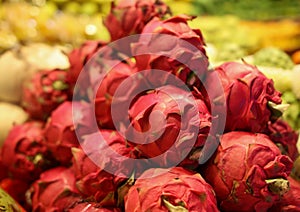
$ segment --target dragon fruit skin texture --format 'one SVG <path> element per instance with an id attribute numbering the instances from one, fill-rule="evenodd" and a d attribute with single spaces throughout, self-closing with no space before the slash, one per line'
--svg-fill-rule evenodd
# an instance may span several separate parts
<path id="1" fill-rule="evenodd" d="M 129 77 L 136 73 L 136 69 L 133 63 L 128 62 L 121 62 L 111 69 L 104 77 L 101 82 L 100 86 L 94 89 L 95 99 L 90 99 L 91 102 L 94 102 L 95 106 L 95 114 L 98 125 L 102 128 L 115 129 L 115 128 L 111 112 L 112 100 L 114 98 L 118 98 L 114 95 L 120 84 Z"/>
<path id="2" fill-rule="evenodd" d="M 235 131 L 224 134 L 220 139 L 220 145 L 215 154 L 205 166 L 203 172 L 203 177 L 215 190 L 218 202 L 222 211 L 267 211 L 275 202 L 279 200 L 281 195 L 288 190 L 288 181 L 286 180 L 290 173 L 292 168 L 292 161 L 287 155 L 281 155 L 280 151 L 277 147 L 266 135 Z"/>
<path id="3" fill-rule="evenodd" d="M 134 185 L 130 188 L 128 193 L 125 197 L 125 211 L 139 212 L 146 211 L 189 211 L 193 212 L 200 211 L 218 211 L 215 195 L 210 185 L 205 182 L 201 175 L 180 167 L 175 167 L 165 173 L 160 173 L 164 169 L 150 169 L 143 173 L 142 178 L 137 180 Z"/>

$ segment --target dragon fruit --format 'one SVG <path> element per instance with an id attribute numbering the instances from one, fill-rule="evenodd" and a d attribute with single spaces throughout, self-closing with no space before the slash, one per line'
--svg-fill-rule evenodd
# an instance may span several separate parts
<path id="1" fill-rule="evenodd" d="M 37 119 L 46 120 L 53 110 L 60 104 L 68 99 L 68 89 L 69 87 L 66 80 L 67 74 L 66 70 L 53 69 L 55 70 L 47 70 L 39 72 L 33 75 L 29 81 L 25 83 L 23 90 L 22 101 L 22 105 L 24 109 L 28 112 L 31 117 Z"/>
<path id="2" fill-rule="evenodd" d="M 298 133 L 292 129 L 290 125 L 285 121 L 278 119 L 277 121 L 273 123 L 269 122 L 267 127 L 263 132 L 268 135 L 271 140 L 278 146 L 282 153 L 283 154 L 287 155 L 294 161 L 297 157 L 299 153 L 298 152 L 297 145 L 298 137 Z"/>
<path id="3" fill-rule="evenodd" d="M 199 84 L 199 80 L 195 75 L 194 71 L 196 72 L 197 76 L 204 77 L 208 69 L 209 62 L 204 48 L 205 44 L 201 31 L 198 29 L 192 29 L 188 26 L 187 21 L 193 19 L 192 17 L 182 15 L 180 16 L 176 16 L 162 21 L 157 18 L 154 19 L 146 25 L 140 37 L 139 41 L 132 45 L 132 51 L 135 56 L 137 66 L 139 70 L 154 69 L 166 71 L 171 73 L 176 76 L 188 85 L 193 86 Z"/>
<path id="4" fill-rule="evenodd" d="M 266 211 L 289 189 L 287 180 L 292 168 L 292 161 L 287 155 L 281 155 L 280 151 L 274 143 L 264 134 L 234 131 L 224 134 L 220 139 L 220 145 L 215 154 L 210 160 L 203 170 L 203 177 L 213 188 L 216 193 L 217 199 L 220 206 L 220 210 L 225 211 Z"/>
<path id="5" fill-rule="evenodd" d="M 72 103 L 70 102 L 64 102 L 63 104 L 59 105 L 59 107 L 53 111 L 46 125 L 44 132 L 47 146 L 57 161 L 64 165 L 68 165 L 72 157 L 71 148 L 79 146 L 79 142 L 75 132 L 76 127 L 73 122 Z"/>
<path id="6" fill-rule="evenodd" d="M 70 86 L 70 88 L 71 94 L 75 93 L 79 95 L 79 96 L 86 97 L 87 95 L 90 80 L 88 74 L 84 75 L 84 81 L 86 81 L 82 89 L 75 91 L 74 92 L 74 88 L 80 74 L 84 68 L 99 49 L 107 43 L 100 41 L 86 41 L 86 42 L 82 44 L 79 48 L 77 48 L 70 52 L 68 56 L 70 63 L 70 68 L 68 72 L 67 73 L 67 80 Z"/>
<path id="7" fill-rule="evenodd" d="M 86 136 L 81 145 L 84 149 L 76 148 L 72 148 L 73 158 L 73 169 L 77 178 L 76 186 L 83 196 L 87 198 L 93 199 L 101 206 L 113 206 L 117 204 L 116 200 L 117 200 L 116 192 L 119 186 L 126 181 L 126 177 L 134 175 L 139 177 L 139 173 L 143 172 L 143 163 L 133 163 L 132 160 L 138 158 L 139 154 L 134 148 L 127 145 L 123 137 L 115 131 L 109 130 L 100 130 L 99 133 L 94 133 Z M 102 138 L 98 137 L 101 132 Z"/>
<path id="8" fill-rule="evenodd" d="M 266 126 L 269 121 L 278 116 L 275 112 L 274 114 L 276 106 L 273 106 L 281 103 L 281 93 L 274 89 L 274 85 L 272 80 L 264 76 L 255 66 L 234 62 L 227 62 L 215 68 L 216 73 L 217 72 L 222 83 L 226 99 L 227 107 L 227 113 L 225 130 L 227 132 L 236 130 L 255 132 L 261 132 Z M 208 75 L 206 79 L 207 89 L 213 91 L 215 78 Z"/>
<path id="9" fill-rule="evenodd" d="M 114 96 L 115 92 L 118 88 L 118 87 L 125 79 L 129 77 L 136 72 L 136 70 L 133 63 L 129 63 L 121 62 L 114 67 L 105 75 L 99 87 L 96 87 L 94 91 L 96 94 L 94 102 L 95 104 L 95 113 L 96 119 L 98 123 L 101 128 L 105 128 L 114 129 L 114 124 L 112 119 L 111 110 L 112 99 L 117 97 Z"/>
<path id="10" fill-rule="evenodd" d="M 63 210 L 72 206 L 72 205 L 81 200 L 79 193 L 77 190 L 75 185 L 76 181 L 75 176 L 72 170 L 64 167 L 55 167 L 57 168 L 50 169 L 42 173 L 39 179 L 36 181 L 34 183 L 27 193 L 30 198 L 30 202 L 32 206 L 32 212 L 61 211 L 65 211 Z"/>
<path id="11" fill-rule="evenodd" d="M 157 89 L 148 91 L 145 95 L 140 96 L 132 106 L 129 111 L 129 116 L 131 121 L 130 126 L 126 133 L 128 141 L 146 157 L 151 158 L 163 155 L 165 155 L 161 158 L 153 160 L 163 167 L 175 165 L 184 160 L 191 150 L 193 149 L 202 147 L 205 143 L 211 126 L 211 116 L 204 102 L 200 99 L 194 99 L 191 93 L 173 86 L 169 85 Z M 135 141 L 143 141 L 143 143 L 135 143 Z M 143 134 L 135 133 L 133 130 Z M 195 161 L 193 162 L 197 164 L 199 162 Z"/>
<path id="12" fill-rule="evenodd" d="M 125 211 L 132 211 L 136 212 L 149 211 L 185 211 L 183 212 L 192 211 L 194 212 L 199 211 L 218 211 L 217 204 L 214 192 L 210 185 L 204 181 L 200 174 L 179 167 L 175 167 L 167 172 L 162 169 L 150 169 L 144 172 L 140 179 L 137 179 L 134 185 L 130 188 L 128 193 L 125 197 Z"/>
<path id="13" fill-rule="evenodd" d="M 43 136 L 44 123 L 36 121 L 31 121 L 20 125 L 16 125 L 10 132 L 2 147 L 1 156 L 3 163 L 8 169 L 9 174 L 13 177 L 25 181 L 30 181 L 34 180 L 38 178 L 40 173 L 49 168 L 55 164 L 50 153 L 47 148 L 44 135 Z"/>
<path id="14" fill-rule="evenodd" d="M 270 211 L 275 212 L 299 212 L 300 210 L 300 182 L 298 181 L 297 181 L 291 177 L 288 177 L 290 188 L 290 190 L 281 197 L 280 201 L 275 204 L 270 210 Z"/>
<path id="15" fill-rule="evenodd" d="M 110 14 L 109 13 L 104 22 L 104 23 L 110 33 L 112 42 L 123 37 L 128 36 L 133 34 L 137 34 L 141 33 L 145 25 L 155 17 L 162 18 L 170 14 L 170 8 L 160 0 L 134 0 L 130 1 L 126 0 L 118 0 L 117 3 L 112 3 Z"/>

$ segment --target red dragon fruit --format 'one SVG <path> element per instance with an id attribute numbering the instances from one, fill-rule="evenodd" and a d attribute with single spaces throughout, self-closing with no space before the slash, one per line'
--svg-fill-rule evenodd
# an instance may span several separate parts
<path id="1" fill-rule="evenodd" d="M 273 142 L 277 145 L 283 154 L 287 155 L 294 161 L 297 157 L 299 153 L 298 152 L 297 145 L 298 137 L 298 133 L 294 131 L 290 125 L 285 121 L 280 119 L 278 119 L 275 123 L 269 122 L 267 127 L 263 132 L 268 135 Z"/>
<path id="2" fill-rule="evenodd" d="M 88 74 L 84 75 L 84 79 L 82 80 L 87 82 L 82 84 L 82 89 L 75 91 L 73 91 L 74 88 L 79 76 L 84 68 L 88 63 L 91 59 L 97 52 L 100 48 L 106 45 L 106 43 L 101 41 L 86 41 L 86 42 L 82 44 L 79 48 L 77 48 L 70 52 L 68 56 L 70 63 L 70 68 L 68 72 L 67 73 L 67 80 L 70 85 L 70 88 L 71 94 L 76 93 L 80 96 L 82 97 L 86 97 L 90 83 L 89 75 Z"/>
<path id="3" fill-rule="evenodd" d="M 208 69 L 209 62 L 204 48 L 205 44 L 201 31 L 198 29 L 192 29 L 188 26 L 187 21 L 193 19 L 191 16 L 180 15 L 162 21 L 156 18 L 147 24 L 144 29 L 138 42 L 132 45 L 132 50 L 136 60 L 137 66 L 139 70 L 156 69 L 170 72 L 179 78 L 188 85 L 195 85 L 199 84 L 199 80 L 193 71 L 195 71 L 197 76 L 204 77 Z M 152 33 L 151 35 L 147 33 Z"/>
<path id="4" fill-rule="evenodd" d="M 203 176 L 207 181 L 215 190 L 218 202 L 222 211 L 267 211 L 288 189 L 288 183 L 287 178 L 292 170 L 292 161 L 287 155 L 281 155 L 280 151 L 277 147 L 267 136 L 263 134 L 236 131 L 224 134 L 220 139 L 220 145 L 215 154 L 210 160 L 203 171 Z"/>
<path id="5" fill-rule="evenodd" d="M 47 70 L 36 73 L 31 79 L 31 80 L 25 83 L 23 90 L 22 101 L 22 105 L 25 110 L 29 113 L 32 118 L 46 120 L 47 118 L 56 107 L 69 98 L 68 94 L 69 88 L 66 77 L 67 77 L 67 72 L 64 70 L 55 69 L 53 70 Z"/>
<path id="6" fill-rule="evenodd" d="M 300 212 L 300 182 L 298 181 L 297 181 L 291 177 L 288 177 L 289 182 L 290 190 L 281 197 L 280 201 L 275 204 L 269 211 L 276 212 Z"/>
<path id="7" fill-rule="evenodd" d="M 116 97 L 114 95 L 119 86 L 125 79 L 129 77 L 136 72 L 136 70 L 133 63 L 129 63 L 121 62 L 114 67 L 105 75 L 99 87 L 95 87 L 94 91 L 96 94 L 94 102 L 95 102 L 95 113 L 96 119 L 98 123 L 101 128 L 105 128 L 114 129 L 114 124 L 112 119 L 111 110 L 112 99 Z"/>
<path id="8" fill-rule="evenodd" d="M 227 114 L 225 130 L 227 132 L 236 130 L 256 132 L 260 132 L 265 128 L 267 124 L 276 114 L 274 114 L 272 109 L 274 106 L 270 107 L 270 105 L 281 104 L 280 92 L 275 90 L 273 81 L 261 73 L 255 66 L 234 62 L 227 62 L 215 68 L 216 73 L 217 72 L 222 83 L 226 99 L 227 107 Z M 208 75 L 206 79 L 207 89 L 213 90 L 215 84 L 214 82 L 215 78 Z M 214 101 L 213 99 L 209 101 Z"/>
<path id="9" fill-rule="evenodd" d="M 33 212 L 50 212 L 63 211 L 65 209 L 70 207 L 78 201 L 81 201 L 81 198 L 77 190 L 75 185 L 76 181 L 75 176 L 72 170 L 64 167 L 55 167 L 57 168 L 50 169 L 42 173 L 39 180 L 38 180 L 33 184 L 28 193 L 32 206 Z"/>
<path id="10" fill-rule="evenodd" d="M 14 126 L 4 143 L 2 148 L 1 155 L 3 162 L 8 169 L 9 174 L 16 179 L 20 179 L 26 181 L 30 181 L 34 180 L 38 178 L 40 173 L 54 165 L 52 158 L 48 150 L 45 142 L 45 138 L 43 134 L 43 128 L 44 126 L 42 122 L 35 121 L 31 121 L 23 124 Z"/>
<path id="11" fill-rule="evenodd" d="M 113 1 L 110 14 L 107 16 L 104 22 L 105 25 L 109 31 L 111 36 L 111 40 L 114 41 L 123 37 L 135 34 L 141 33 L 145 25 L 155 17 L 162 18 L 170 14 L 169 7 L 160 0 L 118 0 L 115 4 Z"/>
<path id="12" fill-rule="evenodd" d="M 146 211 L 182 211 L 187 212 L 210 211 L 208 212 L 218 211 L 217 204 L 214 192 L 210 185 L 204 181 L 200 174 L 179 167 L 175 167 L 167 172 L 162 169 L 148 169 L 141 177 L 143 178 L 137 180 L 134 185 L 130 188 L 128 193 L 125 197 L 125 211 L 139 212 Z"/>
<path id="13" fill-rule="evenodd" d="M 57 109 L 53 111 L 46 125 L 44 133 L 47 142 L 47 146 L 52 153 L 56 160 L 60 162 L 64 165 L 68 165 L 70 162 L 72 157 L 71 148 L 79 146 L 79 142 L 75 132 L 76 127 L 73 122 L 72 103 L 70 102 L 65 102 L 60 105 Z M 80 110 L 76 110 L 77 112 Z"/>
<path id="14" fill-rule="evenodd" d="M 138 175 L 138 171 L 142 173 L 141 168 L 135 167 L 135 163 L 132 163 L 130 159 L 134 159 L 138 157 L 136 151 L 131 147 L 126 145 L 125 140 L 116 131 L 108 130 L 99 130 L 103 138 L 99 138 L 98 133 L 91 134 L 85 137 L 85 139 L 81 145 L 85 149 L 75 148 L 72 149 L 73 157 L 73 169 L 74 169 L 77 181 L 76 185 L 78 189 L 84 197 L 93 199 L 101 206 L 115 206 L 117 197 L 116 195 L 118 186 L 119 186 L 126 181 L 126 177 L 134 174 Z M 115 156 L 116 153 L 121 156 Z M 113 150 L 113 153 L 109 152 Z"/>
<path id="15" fill-rule="evenodd" d="M 100 206 L 97 203 L 93 202 L 92 203 L 88 202 L 82 202 L 75 205 L 71 208 L 68 209 L 68 212 L 121 212 L 121 209 L 117 208 L 104 208 Z"/>
<path id="16" fill-rule="evenodd" d="M 132 106 L 129 111 L 129 115 L 131 122 L 126 134 L 128 141 L 146 157 L 151 158 L 163 155 L 161 159 L 152 159 L 163 167 L 173 166 L 184 160 L 185 158 L 191 150 L 201 147 L 205 144 L 211 125 L 211 116 L 204 102 L 200 99 L 196 99 L 188 92 L 173 86 L 167 85 L 154 90 L 149 91 L 144 95 L 140 96 Z M 136 141 L 143 141 L 143 143 L 133 143 Z M 137 133 L 133 132 L 133 130 L 137 131 Z M 194 163 L 198 164 L 196 160 Z M 137 134 L 142 133 L 141 135 Z"/>

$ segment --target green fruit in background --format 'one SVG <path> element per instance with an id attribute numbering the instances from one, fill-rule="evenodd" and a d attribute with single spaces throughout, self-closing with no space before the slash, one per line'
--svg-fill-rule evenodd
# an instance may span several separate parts
<path id="1" fill-rule="evenodd" d="M 281 68 L 285 70 L 292 70 L 294 66 L 294 64 L 290 56 L 283 51 L 278 48 L 272 47 L 266 47 L 256 52 L 253 56 L 253 61 L 255 65 Z"/>
<path id="2" fill-rule="evenodd" d="M 238 44 L 234 43 L 227 43 L 218 48 L 220 49 L 219 50 L 217 54 L 217 60 L 220 61 L 225 61 L 238 60 L 242 58 L 246 55 L 246 53 Z"/>
<path id="3" fill-rule="evenodd" d="M 292 91 L 287 91 L 282 94 L 282 99 L 284 104 L 290 104 L 290 105 L 287 110 L 283 113 L 283 117 L 295 130 L 299 130 L 300 128 L 300 99 L 298 99 Z"/>

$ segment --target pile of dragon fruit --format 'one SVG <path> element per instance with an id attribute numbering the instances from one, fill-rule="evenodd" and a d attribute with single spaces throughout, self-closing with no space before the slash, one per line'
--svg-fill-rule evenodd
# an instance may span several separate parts
<path id="1" fill-rule="evenodd" d="M 121 48 L 103 41 L 87 41 L 78 48 L 72 50 L 68 55 L 71 66 L 68 70 L 46 70 L 36 73 L 23 87 L 22 105 L 31 117 L 27 122 L 13 127 L 0 150 L 0 187 L 18 202 L 23 211 L 47 212 L 54 211 L 92 212 L 97 211 L 118 211 L 135 212 L 158 211 L 184 212 L 215 211 L 300 211 L 300 160 L 296 160 L 298 156 L 297 144 L 298 134 L 280 118 L 286 106 L 281 104 L 281 93 L 274 88 L 274 83 L 255 67 L 244 62 L 227 62 L 217 67 L 211 67 L 205 51 L 205 42 L 200 30 L 190 28 L 188 24 L 193 18 L 187 15 L 173 16 L 168 6 L 160 0 L 122 0 L 112 4 L 111 11 L 107 16 L 104 23 L 111 35 L 111 42 L 133 35 L 153 33 L 146 40 L 141 36 Z M 119 122 L 115 123 L 111 107 L 117 87 L 129 77 L 148 69 L 160 70 L 179 79 L 189 90 L 168 83 L 168 77 L 145 75 L 138 81 L 134 81 L 119 100 L 131 100 L 125 117 L 114 116 Z M 213 91 L 216 84 L 213 74 L 218 77 L 223 93 L 226 110 L 223 134 L 217 134 L 212 128 L 214 121 L 221 118 L 212 113 L 212 107 L 218 108 L 220 96 L 208 95 L 207 88 Z M 122 123 L 122 118 L 128 119 L 132 128 L 140 132 L 154 131 L 140 137 L 145 143 L 135 143 L 120 134 L 118 124 Z M 168 34 L 192 45 L 203 55 L 200 59 L 188 47 L 183 51 L 177 51 L 180 45 L 169 40 L 157 40 L 156 35 Z M 163 90 L 159 87 L 145 90 L 132 98 L 131 94 L 131 88 L 153 82 L 153 78 L 163 84 Z M 136 54 L 145 46 L 154 45 L 159 55 L 139 54 L 128 59 L 128 52 Z M 100 60 L 104 58 L 117 58 L 121 61 L 108 72 L 103 71 L 108 62 Z M 204 163 L 199 162 L 214 144 L 216 148 Z M 189 120 L 183 122 L 178 102 L 182 105 Z M 157 130 L 162 120 L 155 117 L 156 113 L 163 114 L 165 126 Z M 180 134 L 182 129 L 196 129 L 194 134 Z M 91 62 L 92 58 L 100 52 L 104 55 Z M 94 117 L 97 124 L 96 129 L 89 117 Z M 163 91 L 174 92 L 175 99 Z M 169 52 L 173 58 L 165 57 L 163 52 Z M 103 77 L 101 85 L 96 82 L 99 77 Z M 76 85 L 81 77 L 80 90 Z M 156 132 L 161 134 L 152 141 Z M 196 141 L 190 146 L 191 137 Z M 115 157 L 115 153 L 124 157 Z M 165 155 L 159 159 L 154 159 L 161 155 Z M 132 164 L 132 160 L 141 162 Z M 99 140 L 99 132 L 103 136 Z"/>

